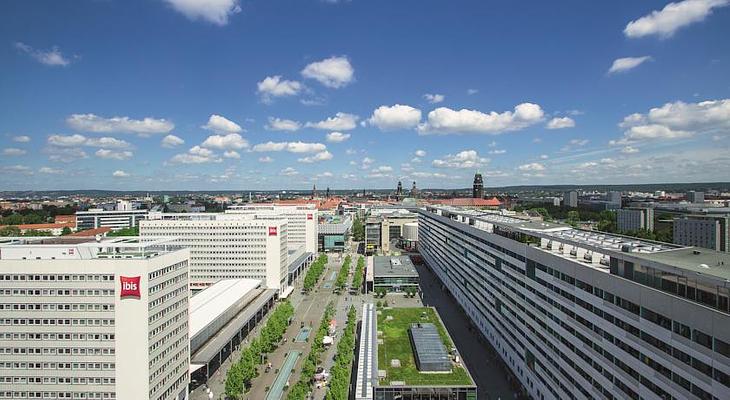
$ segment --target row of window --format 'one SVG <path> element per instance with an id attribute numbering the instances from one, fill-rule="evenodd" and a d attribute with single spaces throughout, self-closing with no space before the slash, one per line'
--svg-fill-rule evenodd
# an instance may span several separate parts
<path id="1" fill-rule="evenodd" d="M 74 296 L 114 296 L 114 289 L 28 289 L 22 288 L 24 289 L 0 289 L 0 296 L 61 296 L 65 297 Z"/>
<path id="2" fill-rule="evenodd" d="M 64 325 L 81 326 L 114 326 L 116 320 L 112 319 L 48 319 L 18 318 L 0 318 L 0 325 L 7 325 L 23 326 L 27 325 L 46 326 Z"/>
<path id="3" fill-rule="evenodd" d="M 12 369 L 16 370 L 21 369 L 35 369 L 52 370 L 56 369 L 61 370 L 115 370 L 115 363 L 107 363 L 91 362 L 87 363 L 83 362 L 64 363 L 48 362 L 22 362 L 4 361 L 0 360 L 0 369 Z"/>
<path id="4" fill-rule="evenodd" d="M 115 337 L 114 333 L 32 333 L 20 333 L 0 332 L 0 340 L 49 340 L 53 341 L 57 340 L 76 341 L 114 341 Z"/>
<path id="5" fill-rule="evenodd" d="M 114 275 L 104 274 L 29 274 L 0 274 L 0 281 L 52 281 L 114 281 Z"/>
<path id="6" fill-rule="evenodd" d="M 37 303 L 0 303 L 0 310 L 17 311 L 71 311 L 75 312 L 79 311 L 86 312 L 103 312 L 114 311 L 114 304 L 103 304 L 95 303 L 91 304 L 81 303 L 66 304 L 52 303 L 47 303 L 43 304 Z"/>

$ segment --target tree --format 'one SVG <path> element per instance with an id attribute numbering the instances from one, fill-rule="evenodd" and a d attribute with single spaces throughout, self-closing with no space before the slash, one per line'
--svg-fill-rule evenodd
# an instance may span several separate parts
<path id="1" fill-rule="evenodd" d="M 121 236 L 139 236 L 139 227 L 137 226 L 133 226 L 135 227 L 125 228 L 121 229 L 107 233 L 107 236 L 114 236 L 112 237 Z"/>
<path id="2" fill-rule="evenodd" d="M 354 222 L 353 223 L 352 231 L 354 240 L 357 241 L 363 241 L 364 239 L 364 226 L 360 218 L 356 218 Z"/>
<path id="3" fill-rule="evenodd" d="M 6 226 L 0 227 L 0 236 L 4 237 L 8 237 L 21 236 L 20 229 L 16 226 L 11 226 Z"/>
<path id="4" fill-rule="evenodd" d="M 63 236 L 68 235 L 72 233 L 72 230 L 67 226 L 62 229 L 61 235 Z"/>

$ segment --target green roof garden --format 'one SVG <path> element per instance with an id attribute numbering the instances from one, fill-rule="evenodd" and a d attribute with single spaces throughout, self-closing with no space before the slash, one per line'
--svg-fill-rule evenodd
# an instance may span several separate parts
<path id="1" fill-rule="evenodd" d="M 448 352 L 454 347 L 453 343 L 435 310 L 430 307 L 418 307 L 416 308 L 381 308 L 377 320 L 378 338 L 382 340 L 382 344 L 378 344 L 377 348 L 378 370 L 386 370 L 386 378 L 380 381 L 379 386 L 471 386 L 475 385 L 471 377 L 463 364 L 453 364 L 451 372 L 422 372 L 418 370 L 408 332 L 412 323 L 433 323 L 436 328 Z M 400 366 L 392 366 L 391 360 L 396 360 L 400 361 Z M 395 385 L 391 382 L 401 382 Z"/>

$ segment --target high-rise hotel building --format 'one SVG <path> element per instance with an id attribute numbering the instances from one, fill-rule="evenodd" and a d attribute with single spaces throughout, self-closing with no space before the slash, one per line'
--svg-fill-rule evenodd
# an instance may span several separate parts
<path id="1" fill-rule="evenodd" d="M 103 239 L 84 238 L 8 240 L 0 243 L 0 399 L 117 399 L 186 400 L 189 381 L 188 292 L 188 266 L 189 252 L 162 240 L 141 243 L 128 238 Z"/>
<path id="2" fill-rule="evenodd" d="M 419 211 L 420 250 L 424 259 L 534 399 L 730 399 L 730 255 L 702 248 L 684 247 L 577 229 L 565 225 L 526 220 L 490 213 L 446 207 L 428 207 Z"/>

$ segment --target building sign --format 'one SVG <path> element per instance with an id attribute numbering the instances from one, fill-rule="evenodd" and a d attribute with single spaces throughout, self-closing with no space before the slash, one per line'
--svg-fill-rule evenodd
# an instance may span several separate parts
<path id="1" fill-rule="evenodd" d="M 313 218 L 313 214 L 307 214 L 307 220 L 312 220 Z"/>
<path id="2" fill-rule="evenodd" d="M 130 277 L 120 276 L 120 281 L 121 285 L 120 296 L 121 299 L 128 298 L 135 298 L 139 299 L 141 297 L 140 290 L 140 282 L 141 278 L 140 276 L 134 277 Z"/>
<path id="3" fill-rule="evenodd" d="M 268 235 L 271 236 L 277 236 L 277 227 L 269 227 L 268 230 Z"/>

